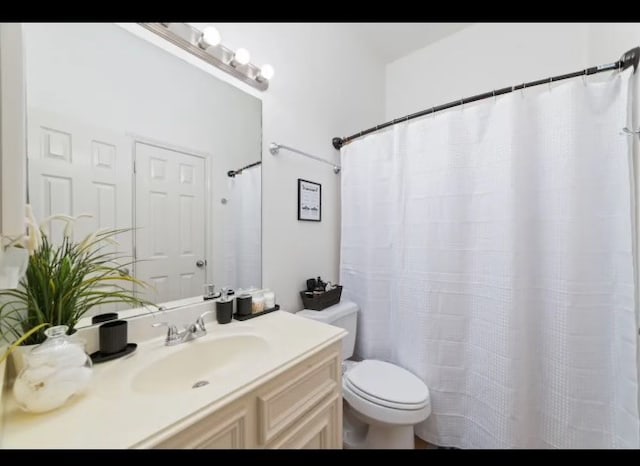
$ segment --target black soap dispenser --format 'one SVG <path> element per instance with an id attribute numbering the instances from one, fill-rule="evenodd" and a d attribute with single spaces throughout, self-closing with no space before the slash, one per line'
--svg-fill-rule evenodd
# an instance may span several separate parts
<path id="1" fill-rule="evenodd" d="M 233 295 L 229 295 L 226 289 L 223 289 L 221 298 L 216 302 L 216 319 L 219 324 L 226 324 L 231 322 L 233 313 Z"/>

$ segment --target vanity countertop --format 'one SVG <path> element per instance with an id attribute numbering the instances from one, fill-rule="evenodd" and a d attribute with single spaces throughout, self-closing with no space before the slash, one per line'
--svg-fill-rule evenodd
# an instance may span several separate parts
<path id="1" fill-rule="evenodd" d="M 254 319 L 222 325 L 212 322 L 207 323 L 208 334 L 195 340 L 170 347 L 164 345 L 164 336 L 139 343 L 137 350 L 127 357 L 95 365 L 90 388 L 85 394 L 75 397 L 65 405 L 49 413 L 33 414 L 21 412 L 10 393 L 5 393 L 5 424 L 0 446 L 6 448 L 143 448 L 151 446 L 181 430 L 203 415 L 214 411 L 245 394 L 266 380 L 288 369 L 313 353 L 343 338 L 347 334 L 343 329 L 300 317 L 284 311 L 278 311 Z M 240 335 L 247 335 L 262 344 L 255 358 L 233 360 L 242 350 L 220 351 L 224 346 L 211 345 L 212 340 L 230 338 Z M 194 380 L 181 369 L 192 364 L 199 367 L 208 363 L 217 364 L 221 358 L 229 358 L 227 365 L 202 377 L 209 380 L 208 385 L 193 389 Z M 164 365 L 160 360 L 169 362 L 166 372 L 156 370 Z"/>

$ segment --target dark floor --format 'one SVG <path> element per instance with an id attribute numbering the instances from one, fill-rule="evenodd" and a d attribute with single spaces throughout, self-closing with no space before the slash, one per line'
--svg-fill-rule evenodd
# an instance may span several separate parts
<path id="1" fill-rule="evenodd" d="M 415 436 L 415 449 L 458 449 L 454 447 L 442 447 L 430 444 L 427 442 Z"/>
<path id="2" fill-rule="evenodd" d="M 428 443 L 421 439 L 416 436 L 415 439 L 415 449 L 433 449 L 437 448 L 437 447 Z"/>

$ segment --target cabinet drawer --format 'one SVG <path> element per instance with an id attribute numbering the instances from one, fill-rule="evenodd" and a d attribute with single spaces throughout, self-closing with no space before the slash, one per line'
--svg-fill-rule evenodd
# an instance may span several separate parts
<path id="1" fill-rule="evenodd" d="M 259 443 L 266 444 L 275 438 L 284 430 L 306 416 L 320 403 L 324 400 L 341 394 L 341 346 L 338 342 L 266 384 L 259 392 L 257 399 L 258 403 L 258 435 Z"/>
<path id="2" fill-rule="evenodd" d="M 268 448 L 301 449 L 338 449 L 342 448 L 341 418 L 342 400 L 339 395 L 335 394 L 323 403 L 297 425 L 290 429 L 268 446 Z"/>

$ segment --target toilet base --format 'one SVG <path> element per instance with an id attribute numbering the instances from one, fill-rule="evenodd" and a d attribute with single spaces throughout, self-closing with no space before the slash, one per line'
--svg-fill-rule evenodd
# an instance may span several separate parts
<path id="1" fill-rule="evenodd" d="M 347 402 L 343 402 L 343 444 L 345 449 L 415 449 L 414 425 L 396 425 L 379 423 L 370 419 L 363 419 L 362 415 L 356 412 L 349 406 Z"/>
<path id="2" fill-rule="evenodd" d="M 414 425 L 402 425 L 404 426 L 374 424 L 369 427 L 366 444 L 365 448 L 388 449 L 415 449 L 414 429 Z"/>

